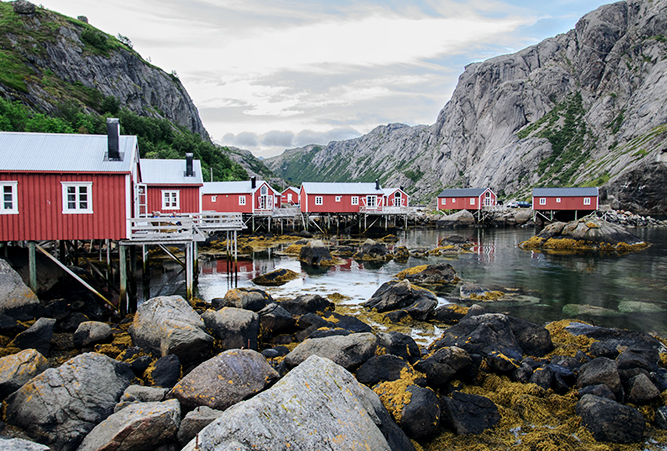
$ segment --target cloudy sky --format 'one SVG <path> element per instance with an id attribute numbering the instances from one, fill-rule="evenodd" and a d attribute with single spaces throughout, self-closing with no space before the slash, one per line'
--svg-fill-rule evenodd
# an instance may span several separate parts
<path id="1" fill-rule="evenodd" d="M 257 156 L 271 156 L 290 148 L 360 136 L 378 125 L 399 122 L 411 125 L 434 123 L 438 113 L 449 99 L 459 76 L 467 64 L 518 50 L 573 28 L 580 17 L 607 2 L 596 0 L 557 0 L 543 1 L 521 0 L 335 0 L 140 0 L 43 0 L 43 7 L 74 17 L 85 14 L 91 24 L 110 34 L 128 36 L 141 56 L 168 72 L 176 71 L 196 105 L 206 128 L 214 141 L 250 150 Z"/>

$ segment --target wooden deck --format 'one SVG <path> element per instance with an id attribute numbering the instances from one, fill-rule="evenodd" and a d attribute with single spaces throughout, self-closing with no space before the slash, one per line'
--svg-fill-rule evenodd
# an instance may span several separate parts
<path id="1" fill-rule="evenodd" d="M 374 207 L 360 206 L 359 212 L 363 214 L 370 215 L 407 215 L 410 211 L 410 207 L 404 206 L 399 207 L 393 206 L 382 206 Z"/>
<path id="2" fill-rule="evenodd" d="M 239 231 L 247 227 L 244 225 L 241 213 L 202 213 L 176 216 L 168 215 L 163 215 L 140 218 L 134 218 L 128 219 L 129 227 L 129 238 L 123 243 L 132 244 L 171 244 L 197 242 L 205 241 L 209 232 L 230 231 Z"/>

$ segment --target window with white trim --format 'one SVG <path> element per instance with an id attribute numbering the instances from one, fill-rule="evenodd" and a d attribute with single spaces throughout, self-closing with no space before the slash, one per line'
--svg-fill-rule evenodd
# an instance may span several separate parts
<path id="1" fill-rule="evenodd" d="M 287 195 L 287 200 L 288 202 L 292 202 L 292 195 L 293 194 L 289 193 Z"/>
<path id="2" fill-rule="evenodd" d="M 539 200 L 539 204 L 542 205 L 546 205 L 546 198 L 540 198 Z"/>
<path id="3" fill-rule="evenodd" d="M 452 203 L 456 203 L 456 198 L 453 198 L 452 201 Z"/>
<path id="4" fill-rule="evenodd" d="M 591 203 L 591 198 L 584 198 L 583 200 L 583 204 L 586 205 L 590 205 Z"/>
<path id="5" fill-rule="evenodd" d="M 176 210 L 180 208 L 180 191 L 176 190 L 162 190 L 162 210 Z"/>
<path id="6" fill-rule="evenodd" d="M 321 196 L 315 196 L 315 205 L 323 205 L 323 197 Z"/>
<path id="7" fill-rule="evenodd" d="M 239 205 L 246 205 L 246 196 L 244 195 L 240 195 L 239 198 Z"/>
<path id="8" fill-rule="evenodd" d="M 367 198 L 366 203 L 367 207 L 375 208 L 377 205 L 377 196 L 368 195 Z"/>
<path id="9" fill-rule="evenodd" d="M 335 198 L 335 202 L 341 202 L 342 198 L 342 196 L 336 196 Z"/>
<path id="10" fill-rule="evenodd" d="M 556 198 L 556 203 L 561 203 L 561 198 L 559 197 Z"/>
<path id="11" fill-rule="evenodd" d="M 359 205 L 359 200 L 358 196 L 352 196 L 351 199 L 351 205 Z"/>
<path id="12" fill-rule="evenodd" d="M 89 214 L 93 213 L 92 194 L 92 181 L 90 182 L 61 182 L 63 197 L 63 214 Z"/>
<path id="13" fill-rule="evenodd" d="M 0 205 L 0 214 L 18 214 L 17 181 L 7 181 L 3 182 L 0 182 L 0 193 L 2 197 Z"/>
<path id="14" fill-rule="evenodd" d="M 470 205 L 475 205 L 475 200 L 476 200 L 475 198 L 471 198 L 470 201 Z"/>
<path id="15" fill-rule="evenodd" d="M 447 199 L 446 198 L 442 198 L 441 201 L 441 205 L 446 205 L 447 201 Z"/>

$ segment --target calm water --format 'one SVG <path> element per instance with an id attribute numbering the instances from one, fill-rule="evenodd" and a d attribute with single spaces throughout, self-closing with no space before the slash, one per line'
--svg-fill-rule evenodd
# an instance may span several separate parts
<path id="1" fill-rule="evenodd" d="M 454 234 L 470 237 L 476 244 L 470 253 L 444 259 L 454 267 L 462 281 L 477 283 L 488 289 L 500 290 L 508 294 L 499 301 L 483 304 L 488 308 L 505 312 L 541 323 L 566 318 L 580 318 L 604 327 L 618 327 L 667 334 L 667 229 L 635 229 L 634 233 L 653 245 L 640 253 L 619 256 L 607 255 L 557 255 L 523 251 L 516 247 L 518 243 L 534 235 L 534 229 L 498 229 L 411 230 L 399 236 L 400 240 L 396 245 L 435 247 L 439 239 Z M 361 311 L 359 305 L 369 299 L 378 287 L 398 272 L 409 267 L 443 261 L 443 257 L 411 258 L 406 263 L 366 264 L 349 259 L 342 265 L 323 271 L 313 270 L 301 265 L 294 257 L 280 255 L 279 248 L 239 261 L 238 287 L 253 287 L 252 278 L 277 268 L 287 268 L 301 274 L 300 278 L 280 287 L 266 289 L 276 300 L 308 293 L 325 295 L 337 292 L 347 297 L 343 304 Z M 198 296 L 207 301 L 224 295 L 230 287 L 225 260 L 200 261 Z M 163 273 L 153 276 L 151 295 L 184 293 L 183 276 L 178 266 L 166 264 Z M 468 301 L 458 300 L 458 288 L 453 285 L 438 288 L 441 303 L 455 302 L 470 306 Z M 416 327 L 413 336 L 428 341 L 440 332 L 436 327 Z"/>

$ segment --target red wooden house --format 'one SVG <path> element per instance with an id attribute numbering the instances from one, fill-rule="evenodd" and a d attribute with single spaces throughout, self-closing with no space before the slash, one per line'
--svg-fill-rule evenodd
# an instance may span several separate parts
<path id="1" fill-rule="evenodd" d="M 358 213 L 362 209 L 373 210 L 384 205 L 384 192 L 378 183 L 337 183 L 303 182 L 301 188 L 301 211 L 307 213 Z"/>
<path id="2" fill-rule="evenodd" d="M 599 195 L 597 186 L 588 188 L 533 188 L 533 198 L 532 206 L 533 210 L 542 211 L 562 211 L 566 210 L 575 211 L 594 211 L 598 209 L 599 203 Z"/>
<path id="3" fill-rule="evenodd" d="M 438 210 L 480 210 L 484 207 L 493 206 L 497 205 L 497 195 L 489 188 L 466 188 L 464 189 L 445 189 L 437 196 L 437 206 Z"/>
<path id="4" fill-rule="evenodd" d="M 299 205 L 300 203 L 300 192 L 299 188 L 293 187 L 287 187 L 281 194 L 281 205 L 286 204 L 290 206 Z"/>
<path id="5" fill-rule="evenodd" d="M 107 123 L 108 135 L 98 135 L 0 132 L 0 189 L 2 196 L 0 207 L 0 242 L 13 241 L 124 239 L 129 236 L 129 227 L 127 219 L 133 216 L 134 185 L 137 181 L 139 168 L 139 156 L 136 136 L 120 136 L 118 119 L 109 119 Z"/>
<path id="6" fill-rule="evenodd" d="M 409 207 L 409 195 L 403 191 L 402 187 L 400 188 L 383 188 L 384 196 L 384 200 L 383 205 L 389 207 Z"/>
<path id="7" fill-rule="evenodd" d="M 205 182 L 202 189 L 202 211 L 229 212 L 233 212 L 251 214 L 259 214 L 272 212 L 274 208 L 279 207 L 280 197 L 280 193 L 274 189 L 265 181 L 256 181 L 253 176 L 251 180 L 245 181 L 215 182 Z"/>
<path id="8" fill-rule="evenodd" d="M 140 159 L 141 184 L 137 187 L 140 191 L 145 190 L 145 202 L 139 199 L 141 214 L 150 214 L 157 212 L 164 214 L 175 214 L 200 213 L 202 209 L 201 189 L 203 184 L 201 165 L 199 160 L 193 160 L 193 154 L 186 154 L 186 160 Z"/>

